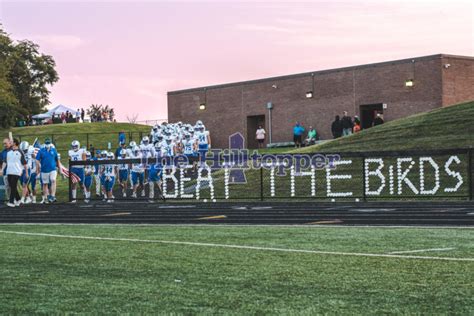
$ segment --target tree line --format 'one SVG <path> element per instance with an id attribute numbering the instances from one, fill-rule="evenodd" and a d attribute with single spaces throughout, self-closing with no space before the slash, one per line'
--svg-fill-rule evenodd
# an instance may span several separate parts
<path id="1" fill-rule="evenodd" d="M 0 128 L 7 128 L 14 125 L 16 121 L 26 119 L 27 116 L 37 114 L 45 111 L 45 107 L 50 103 L 49 98 L 49 87 L 59 80 L 58 74 L 55 69 L 56 64 L 52 56 L 40 53 L 38 45 L 29 40 L 13 41 L 0 24 Z"/>

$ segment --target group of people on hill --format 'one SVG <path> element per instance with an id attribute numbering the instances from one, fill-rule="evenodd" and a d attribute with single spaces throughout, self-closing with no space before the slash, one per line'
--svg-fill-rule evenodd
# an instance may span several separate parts
<path id="1" fill-rule="evenodd" d="M 307 137 L 303 139 L 306 130 L 303 125 L 299 122 L 296 122 L 296 123 L 293 128 L 293 141 L 295 145 L 295 148 L 301 147 L 302 145 L 307 146 L 315 144 L 318 139 L 319 141 L 319 136 L 316 130 L 313 126 L 309 126 L 306 136 Z"/>
<path id="2" fill-rule="evenodd" d="M 331 126 L 331 131 L 334 138 L 338 138 L 343 136 L 347 136 L 361 131 L 362 127 L 361 122 L 358 116 L 350 117 L 347 111 L 343 111 L 342 119 L 339 115 L 336 115 L 334 120 Z M 297 123 L 293 127 L 293 141 L 296 148 L 303 146 L 313 145 L 319 138 L 317 131 L 311 125 L 307 132 L 303 125 L 299 122 L 295 122 Z M 381 125 L 385 122 L 381 113 L 377 113 L 373 121 L 373 126 Z M 257 131 L 257 140 L 259 137 L 259 130 L 261 129 L 261 125 Z M 305 132 L 306 134 L 306 138 L 304 138 Z"/>
<path id="3" fill-rule="evenodd" d="M 100 163 L 71 164 L 71 172 L 62 166 L 59 155 L 50 139 L 45 139 L 43 146 L 36 142 L 32 145 L 7 138 L 3 141 L 4 149 L 1 155 L 2 170 L 9 197 L 8 206 L 15 207 L 23 204 L 36 203 L 36 185 L 39 180 L 41 184 L 43 198 L 40 203 L 52 203 L 56 201 L 56 179 L 58 170 L 64 175 L 71 177 L 72 186 L 71 195 L 73 203 L 77 202 L 77 192 L 80 188 L 84 194 L 84 202 L 89 202 L 91 198 L 91 187 L 95 185 L 95 193 L 109 203 L 114 201 L 113 190 L 117 183 L 120 187 L 123 197 L 127 197 L 129 187 L 131 191 L 131 197 L 136 198 L 140 195 L 146 197 L 145 186 L 148 186 L 148 197 L 150 202 L 154 202 L 156 186 L 161 193 L 163 169 L 160 163 L 145 165 L 143 158 L 172 158 L 179 154 L 183 154 L 192 162 L 197 162 L 199 155 L 206 155 L 211 146 L 211 138 L 202 121 L 198 121 L 193 125 L 180 122 L 172 124 L 163 123 L 152 127 L 149 135 L 143 137 L 139 143 L 134 141 L 126 142 L 124 138 L 120 139 L 119 146 L 115 151 L 101 150 L 89 151 L 76 140 L 72 141 L 68 156 L 69 160 L 73 162 L 87 161 L 91 162 L 96 161 Z M 100 160 L 125 160 L 136 159 L 141 163 L 133 163 L 125 162 L 101 164 Z M 20 182 L 21 194 L 18 190 L 18 182 Z"/>
<path id="4" fill-rule="evenodd" d="M 334 138 L 338 138 L 343 136 L 347 136 L 361 131 L 362 127 L 361 126 L 361 122 L 358 116 L 354 116 L 354 120 L 349 116 L 347 111 L 344 111 L 342 118 L 338 115 L 336 115 L 334 120 L 331 126 L 331 131 Z M 373 121 L 373 126 L 382 125 L 384 121 L 381 113 L 377 113 Z"/>

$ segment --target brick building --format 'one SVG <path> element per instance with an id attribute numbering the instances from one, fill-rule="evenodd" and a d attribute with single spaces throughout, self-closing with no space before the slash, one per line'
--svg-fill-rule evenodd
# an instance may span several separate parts
<path id="1" fill-rule="evenodd" d="M 417 113 L 474 99 L 474 57 L 457 56 L 440 54 L 435 55 L 334 69 L 211 86 L 168 92 L 168 118 L 170 122 L 182 121 L 191 123 L 201 119 L 211 132 L 213 148 L 228 148 L 228 136 L 237 131 L 246 136 L 248 148 L 255 148 L 255 131 L 259 124 L 264 125 L 268 137 L 271 129 L 271 142 L 284 142 L 292 140 L 292 126 L 299 120 L 306 128 L 310 125 L 316 128 L 322 139 L 332 138 L 330 127 L 335 116 L 347 110 L 351 116 L 357 115 L 361 118 L 364 129 L 370 127 L 376 112 L 382 112 L 386 122 Z"/>

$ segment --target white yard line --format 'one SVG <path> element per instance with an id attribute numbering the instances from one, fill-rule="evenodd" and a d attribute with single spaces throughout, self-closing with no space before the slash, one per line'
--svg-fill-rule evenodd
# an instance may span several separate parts
<path id="1" fill-rule="evenodd" d="M 396 254 L 413 253 L 425 252 L 436 251 L 448 251 L 456 249 L 457 248 L 430 248 L 428 249 L 421 249 L 415 250 L 399 251 L 389 252 L 389 254 Z"/>
<path id="2" fill-rule="evenodd" d="M 297 249 L 279 248 L 241 245 L 223 244 L 194 242 L 180 241 L 152 240 L 142 239 L 119 238 L 88 236 L 52 234 L 42 233 L 33 233 L 17 231 L 8 231 L 0 230 L 0 233 L 11 234 L 16 235 L 37 236 L 59 238 L 92 240 L 115 241 L 135 242 L 144 243 L 154 243 L 167 244 L 182 245 L 206 247 L 226 248 L 250 250 L 271 251 L 278 252 L 299 253 L 316 254 L 325 255 L 348 256 L 368 257 L 385 258 L 410 259 L 432 260 L 453 261 L 465 261 L 474 262 L 474 258 L 435 257 L 391 254 L 359 253 L 345 252 L 324 251 Z"/>
<path id="3" fill-rule="evenodd" d="M 299 228 L 324 229 L 331 228 L 348 229 L 352 228 L 357 229 L 423 229 L 450 230 L 454 229 L 469 230 L 474 230 L 474 226 L 464 225 L 466 226 L 456 225 L 445 225 L 441 226 L 437 225 L 371 225 L 363 224 L 345 225 L 341 224 L 335 225 L 330 225 L 286 224 L 234 224 L 230 223 L 222 224 L 207 224 L 203 223 L 195 224 L 178 224 L 156 223 L 137 223 L 129 224 L 107 223 L 41 223 L 23 222 L 5 223 L 1 222 L 0 227 L 5 226 L 100 226 L 109 226 L 125 228 L 134 227 L 170 227 L 191 228 L 200 226 L 205 227 L 234 228 L 236 227 L 255 228 L 286 228 L 290 229 Z"/>

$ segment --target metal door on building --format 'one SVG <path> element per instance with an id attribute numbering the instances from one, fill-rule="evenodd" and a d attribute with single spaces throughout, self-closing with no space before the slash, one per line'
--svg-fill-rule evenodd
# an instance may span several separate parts
<path id="1" fill-rule="evenodd" d="M 360 117 L 362 130 L 363 129 L 369 128 L 373 126 L 373 122 L 377 114 L 378 113 L 383 114 L 383 105 L 384 104 L 381 103 L 377 104 L 360 105 Z"/>

